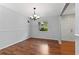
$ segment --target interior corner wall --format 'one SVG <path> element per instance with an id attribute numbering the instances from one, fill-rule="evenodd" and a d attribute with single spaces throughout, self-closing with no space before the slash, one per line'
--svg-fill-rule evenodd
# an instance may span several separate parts
<path id="1" fill-rule="evenodd" d="M 28 38 L 29 32 L 29 24 L 27 23 L 27 19 L 23 16 L 7 8 L 0 5 L 0 49 L 2 49 L 16 43 L 24 40 Z"/>
<path id="2" fill-rule="evenodd" d="M 78 56 L 79 54 L 79 3 L 76 3 L 75 14 L 75 40 L 76 42 L 75 47 L 75 51 Z"/>
<path id="3" fill-rule="evenodd" d="M 64 15 L 60 16 L 59 20 L 60 18 L 60 24 L 61 36 L 61 40 L 63 40 L 74 41 L 74 31 L 75 23 L 74 25 L 75 18 L 75 14 L 71 14 L 67 15 Z"/>
<path id="4" fill-rule="evenodd" d="M 55 40 L 59 40 L 60 39 L 60 35 L 59 24 L 59 20 L 58 16 L 48 16 L 46 17 L 42 17 L 38 20 L 34 21 L 32 21 L 31 28 L 32 30 L 31 37 L 38 38 L 50 39 Z M 48 23 L 48 31 L 40 31 L 39 28 L 38 22 L 40 22 L 41 21 L 47 21 Z"/>

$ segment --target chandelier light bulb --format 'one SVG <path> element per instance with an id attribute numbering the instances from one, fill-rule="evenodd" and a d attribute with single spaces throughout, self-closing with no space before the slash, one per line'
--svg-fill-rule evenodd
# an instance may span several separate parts
<path id="1" fill-rule="evenodd" d="M 30 19 L 33 19 L 33 16 L 30 16 Z"/>
<path id="2" fill-rule="evenodd" d="M 37 15 L 33 15 L 33 16 L 37 18 Z"/>
<path id="3" fill-rule="evenodd" d="M 40 17 L 41 16 L 37 16 L 38 20 Z"/>

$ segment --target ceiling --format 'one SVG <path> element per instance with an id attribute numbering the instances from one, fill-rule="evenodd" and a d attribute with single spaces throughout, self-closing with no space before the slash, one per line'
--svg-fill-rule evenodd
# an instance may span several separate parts
<path id="1" fill-rule="evenodd" d="M 63 8 L 65 4 L 66 3 L 0 3 L 0 5 L 5 6 L 3 7 L 9 8 L 9 9 L 19 13 L 20 14 L 24 15 L 25 16 L 31 16 L 33 13 L 33 8 L 36 7 L 36 13 L 42 17 L 45 16 L 47 17 L 48 16 L 60 15 Z"/>
<path id="2" fill-rule="evenodd" d="M 75 3 L 70 3 L 69 5 L 63 14 L 63 15 L 74 14 L 75 14 Z"/>

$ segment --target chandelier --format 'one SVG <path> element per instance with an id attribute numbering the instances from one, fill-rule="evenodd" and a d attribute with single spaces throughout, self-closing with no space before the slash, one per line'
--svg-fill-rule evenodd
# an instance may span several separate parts
<path id="1" fill-rule="evenodd" d="M 40 16 L 38 16 L 35 12 L 36 8 L 32 8 L 34 9 L 34 14 L 31 16 L 30 17 L 31 20 L 36 20 L 40 18 Z"/>

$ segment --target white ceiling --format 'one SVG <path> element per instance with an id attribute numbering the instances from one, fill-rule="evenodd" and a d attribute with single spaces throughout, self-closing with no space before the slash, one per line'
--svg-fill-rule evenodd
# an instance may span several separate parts
<path id="1" fill-rule="evenodd" d="M 65 11 L 63 15 L 74 14 L 75 14 L 75 3 L 70 3 L 66 10 Z"/>
<path id="2" fill-rule="evenodd" d="M 0 5 L 5 6 L 5 7 L 17 12 L 25 16 L 31 16 L 33 13 L 33 8 L 36 7 L 36 13 L 42 17 L 45 16 L 49 16 L 60 15 L 61 12 L 65 4 L 66 3 L 3 3 L 5 4 L 1 3 L 0 4 Z"/>

